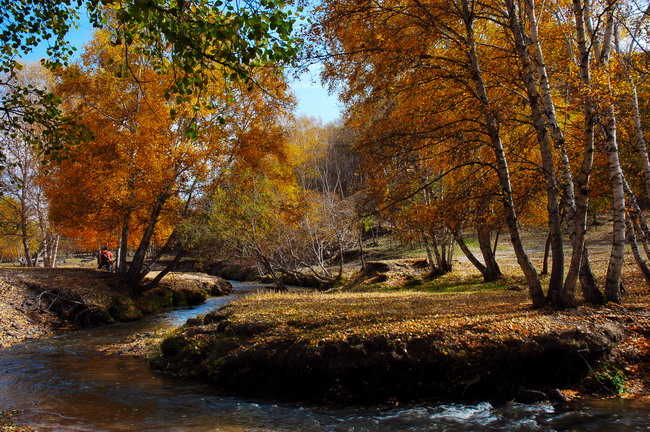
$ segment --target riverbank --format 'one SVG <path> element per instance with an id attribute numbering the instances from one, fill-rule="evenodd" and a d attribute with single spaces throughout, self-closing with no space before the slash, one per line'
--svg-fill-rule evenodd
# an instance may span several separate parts
<path id="1" fill-rule="evenodd" d="M 0 411 L 0 432 L 34 432 L 33 428 L 20 424 L 20 415 L 23 413 L 19 410 L 8 410 L 6 411 Z"/>
<path id="2" fill-rule="evenodd" d="M 476 292 L 438 293 L 415 291 L 321 293 L 317 294 L 255 294 L 202 317 L 191 320 L 163 341 L 159 355 L 152 362 L 155 368 L 177 375 L 210 380 L 219 387 L 235 394 L 332 403 L 369 403 L 431 399 L 454 400 L 516 400 L 524 402 L 567 399 L 581 393 L 632 396 L 648 396 L 648 307 L 650 299 L 646 289 L 630 280 L 625 306 L 582 307 L 569 311 L 532 310 L 526 292 L 502 289 Z"/>
<path id="3" fill-rule="evenodd" d="M 172 275 L 165 278 L 157 288 L 141 294 L 136 293 L 123 279 L 113 274 L 92 269 L 76 268 L 1 268 L 0 273 L 0 294 L 4 300 L 0 304 L 0 347 L 5 347 L 28 340 L 36 339 L 66 329 L 114 322 L 135 320 L 145 315 L 176 306 L 200 304 L 210 295 L 225 295 L 232 289 L 227 282 L 219 278 L 200 275 Z"/>

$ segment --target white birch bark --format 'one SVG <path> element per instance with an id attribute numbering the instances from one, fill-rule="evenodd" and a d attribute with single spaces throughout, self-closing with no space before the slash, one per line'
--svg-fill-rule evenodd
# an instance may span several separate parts
<path id="1" fill-rule="evenodd" d="M 632 78 L 630 77 L 628 71 L 628 79 L 632 87 L 632 97 L 636 140 L 639 148 L 638 152 L 643 164 L 645 185 L 647 195 L 650 199 L 650 160 L 647 149 L 647 144 L 644 135 L 644 130 L 642 124 L 636 85 L 632 82 Z"/>
<path id="2" fill-rule="evenodd" d="M 523 77 L 531 111 L 531 119 L 536 132 L 537 140 L 542 158 L 543 173 L 546 182 L 547 198 L 547 208 L 549 220 L 549 231 L 551 239 L 552 266 L 547 297 L 551 304 L 560 306 L 562 302 L 562 290 L 564 275 L 564 258 L 563 243 L 559 205 L 559 193 L 557 187 L 557 178 L 551 143 L 544 116 L 537 81 L 527 48 L 526 36 L 521 22 L 519 18 L 519 11 L 513 0 L 506 0 L 510 30 L 514 37 L 516 54 L 521 64 Z"/>
<path id="3" fill-rule="evenodd" d="M 605 299 L 617 303 L 621 303 L 621 274 L 624 261 L 625 235 L 626 223 L 624 181 L 624 177 L 619 157 L 617 134 L 617 127 L 615 107 L 613 102 L 609 102 L 605 110 L 603 127 L 605 135 L 604 149 L 607 156 L 610 181 L 612 192 L 613 222 L 612 245 L 610 258 L 607 271 L 605 286 Z M 611 52 L 614 29 L 614 14 L 616 2 L 612 2 L 608 7 L 607 16 L 607 25 L 605 29 L 599 60 L 599 68 L 609 68 L 609 57 Z M 590 17 L 586 14 L 585 19 L 590 24 Z M 596 35 L 593 35 L 592 40 L 596 40 Z M 608 85 L 611 92 L 611 82 Z"/>
<path id="4" fill-rule="evenodd" d="M 641 255 L 639 250 L 635 232 L 634 226 L 631 219 L 627 217 L 626 222 L 626 236 L 633 256 L 637 265 L 641 271 L 642 275 L 648 286 L 650 286 L 650 270 L 647 264 Z"/>
<path id="5" fill-rule="evenodd" d="M 575 291 L 579 274 L 586 272 L 590 274 L 581 277 L 584 296 L 588 302 L 601 302 L 602 296 L 598 290 L 588 261 L 583 265 L 583 258 L 584 253 L 588 202 L 588 185 L 591 168 L 593 164 L 593 116 L 589 113 L 585 113 L 585 138 L 583 146 L 583 156 L 580 172 L 574 184 L 574 182 L 566 147 L 565 137 L 557 117 L 546 64 L 538 32 L 537 14 L 534 0 L 526 0 L 526 15 L 528 20 L 530 31 L 529 39 L 537 72 L 544 116 L 558 156 L 558 166 L 562 196 L 565 207 L 568 231 L 572 244 L 573 250 L 568 272 L 562 290 L 560 303 L 567 305 L 575 305 Z M 589 75 L 588 64 L 589 54 L 585 46 L 583 37 L 580 49 L 582 60 L 579 64 L 583 81 L 589 82 Z M 573 48 L 567 38 L 567 46 L 572 58 L 577 63 Z M 577 200 L 575 194 L 575 183 L 577 183 L 580 191 Z M 586 281 L 594 281 L 587 285 Z"/>
<path id="6" fill-rule="evenodd" d="M 512 244 L 520 267 L 526 279 L 533 307 L 539 308 L 545 305 L 546 301 L 538 275 L 523 246 L 518 219 L 514 206 L 509 168 L 499 130 L 499 124 L 493 112 L 483 78 L 477 53 L 474 30 L 474 15 L 467 0 L 460 0 L 460 4 L 465 26 L 466 33 L 467 53 L 477 97 L 480 103 L 479 108 L 485 121 L 485 127 L 496 159 L 498 176 L 501 189 L 502 201 Z"/>

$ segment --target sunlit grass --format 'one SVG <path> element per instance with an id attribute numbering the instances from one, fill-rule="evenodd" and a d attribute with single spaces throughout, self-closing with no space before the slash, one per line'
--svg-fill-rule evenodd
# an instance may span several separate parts
<path id="1" fill-rule="evenodd" d="M 526 282 L 517 266 L 506 264 L 501 266 L 503 276 L 498 280 L 491 282 L 484 282 L 483 277 L 469 262 L 454 262 L 453 271 L 443 275 L 433 276 L 429 275 L 427 268 L 415 272 L 411 269 L 397 268 L 386 273 L 387 280 L 375 284 L 372 279 L 367 282 L 363 282 L 356 286 L 351 286 L 352 290 L 363 291 L 389 292 L 402 291 L 414 291 L 436 293 L 492 292 L 496 292 L 509 289 L 514 290 L 525 290 Z M 543 284 L 547 283 L 548 275 L 543 275 L 539 277 Z"/>
<path id="2" fill-rule="evenodd" d="M 315 344 L 359 338 L 364 339 L 383 336 L 393 339 L 420 337 L 438 335 L 448 343 L 462 339 L 466 343 L 483 339 L 488 333 L 493 339 L 520 338 L 536 332 L 541 334 L 551 328 L 557 331 L 570 328 L 566 323 L 557 320 L 543 311 L 534 311 L 529 308 L 526 294 L 520 292 L 482 293 L 448 293 L 442 294 L 408 291 L 392 292 L 317 294 L 291 294 L 261 293 L 252 295 L 229 306 L 229 322 L 235 324 L 251 324 L 261 330 L 253 336 L 257 342 L 282 339 L 287 339 Z"/>

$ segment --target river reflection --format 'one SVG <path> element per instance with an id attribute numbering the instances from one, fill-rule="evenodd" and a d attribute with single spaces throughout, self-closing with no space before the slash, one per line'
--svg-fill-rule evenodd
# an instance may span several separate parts
<path id="1" fill-rule="evenodd" d="M 632 431 L 650 430 L 650 401 L 592 401 L 557 407 L 547 404 L 530 405 L 512 404 L 496 407 L 486 403 L 471 405 L 456 404 L 434 405 L 419 404 L 400 407 L 329 408 L 238 399 L 220 395 L 216 389 L 201 381 L 185 381 L 153 372 L 141 360 L 111 356 L 98 351 L 98 347 L 122 340 L 135 333 L 156 330 L 181 324 L 191 317 L 204 314 L 262 286 L 236 283 L 236 295 L 210 299 L 206 304 L 195 308 L 171 311 L 136 322 L 84 330 L 0 350 L 0 409 L 25 409 L 25 423 L 43 431 L 414 431 Z"/>

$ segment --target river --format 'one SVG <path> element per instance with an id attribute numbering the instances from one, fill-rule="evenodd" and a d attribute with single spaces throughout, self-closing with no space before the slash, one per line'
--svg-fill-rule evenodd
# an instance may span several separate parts
<path id="1" fill-rule="evenodd" d="M 650 430 L 650 401 L 584 401 L 559 407 L 548 404 L 523 405 L 514 403 L 498 406 L 485 402 L 477 404 L 413 404 L 401 406 L 359 407 L 335 408 L 235 398 L 221 394 L 207 383 L 183 380 L 155 373 L 140 359 L 112 356 L 98 351 L 99 347 L 121 341 L 136 333 L 154 331 L 182 324 L 189 318 L 206 313 L 260 287 L 250 283 L 235 283 L 235 294 L 225 297 L 211 298 L 204 304 L 194 308 L 173 310 L 133 322 L 76 331 L 0 350 L 0 409 L 21 409 L 25 411 L 22 421 L 40 431 L 366 431 L 633 431 Z"/>

